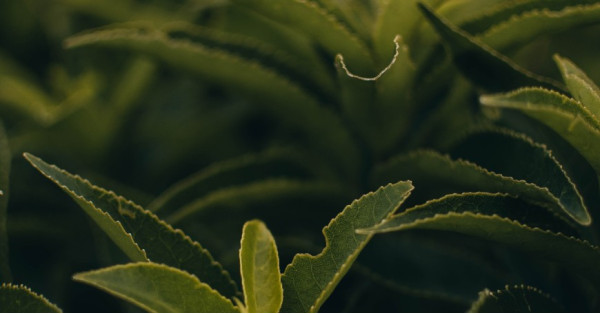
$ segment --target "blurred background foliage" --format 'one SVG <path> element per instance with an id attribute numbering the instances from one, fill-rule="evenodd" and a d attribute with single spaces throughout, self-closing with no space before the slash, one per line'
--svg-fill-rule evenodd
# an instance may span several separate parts
<path id="1" fill-rule="evenodd" d="M 123 312 L 132 309 L 105 293 L 71 281 L 72 273 L 108 266 L 126 259 L 74 204 L 21 158 L 22 153 L 28 151 L 152 209 L 200 242 L 233 274 L 237 273 L 237 252 L 242 222 L 252 218 L 263 218 L 278 240 L 283 268 L 296 252 L 316 252 L 323 245 L 320 230 L 346 203 L 375 188 L 369 178 L 374 166 L 399 153 L 418 148 L 444 149 L 473 126 L 492 125 L 491 119 L 480 110 L 478 99 L 481 89 L 466 80 L 449 61 L 437 35 L 411 1 L 398 13 L 397 20 L 415 20 L 408 32 L 401 34 L 417 70 L 408 83 L 396 87 L 411 99 L 401 99 L 403 115 L 389 117 L 388 125 L 399 134 L 377 147 L 370 141 L 373 124 L 362 125 L 344 114 L 344 83 L 335 70 L 335 54 L 314 38 L 279 19 L 257 15 L 238 1 L 216 0 L 51 0 L 0 1 L 0 115 L 8 136 L 12 158 L 7 224 L 13 282 L 27 285 L 67 311 Z M 457 235 L 420 231 L 410 231 L 400 236 L 393 234 L 377 236 L 322 310 L 329 311 L 427 311 L 466 310 L 483 287 L 499 289 L 508 283 L 531 283 L 565 298 L 587 310 L 586 293 L 594 292 L 553 288 L 557 280 L 566 287 L 581 287 L 579 278 L 557 273 L 553 279 L 546 276 L 554 267 L 546 261 L 524 258 L 507 248 Z M 302 126 L 311 127 L 310 118 L 286 116 L 248 93 L 164 59 L 137 49 L 112 49 L 95 45 L 66 50 L 66 40 L 77 33 L 108 25 L 143 25 L 148 28 L 174 27 L 170 37 L 194 40 L 194 31 L 177 32 L 177 22 L 196 26 L 200 43 L 236 53 L 275 69 L 311 93 L 328 110 L 340 116 L 359 150 L 342 152 L 341 157 L 358 160 L 358 169 L 341 174 L 323 152 L 313 147 Z M 559 28 L 530 40 L 505 47 L 500 51 L 528 70 L 561 81 L 551 56 L 556 53 L 571 58 L 596 82 L 600 81 L 600 25 L 591 22 L 573 27 Z M 348 57 L 348 67 L 365 76 L 373 76 L 389 63 L 393 53 L 393 36 L 387 37 L 388 49 L 372 37 L 383 1 L 314 1 L 328 10 L 374 53 L 373 65 L 359 64 Z M 425 1 L 454 24 L 476 28 L 481 17 L 502 3 L 498 0 Z M 169 216 L 158 204 L 161 193 L 198 172 L 197 176 L 211 177 L 213 172 L 225 174 L 173 202 L 203 209 L 192 219 Z M 244 37 L 253 47 L 277 47 L 266 54 L 221 43 L 218 32 Z M 529 120 L 518 127 L 543 134 L 544 127 Z M 323 76 L 321 81 L 311 80 L 310 70 Z M 425 188 L 420 200 L 430 199 Z M 295 69 L 288 60 L 301 61 Z M 554 138 L 555 145 L 567 145 Z M 216 33 L 201 33 L 208 28 Z"/>

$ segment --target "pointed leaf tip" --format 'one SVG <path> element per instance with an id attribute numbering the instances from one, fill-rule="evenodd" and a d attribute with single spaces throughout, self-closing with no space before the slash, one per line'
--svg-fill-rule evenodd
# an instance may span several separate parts
<path id="1" fill-rule="evenodd" d="M 374 192 L 367 193 L 347 206 L 323 229 L 326 245 L 322 252 L 315 256 L 307 254 L 297 254 L 285 270 L 282 279 L 284 290 L 284 300 L 281 311 L 288 312 L 317 312 L 349 269 L 362 250 L 370 240 L 372 235 L 357 235 L 354 229 L 367 228 L 378 224 L 396 211 L 412 191 L 413 187 L 411 181 L 401 181 L 380 188 Z"/>
<path id="2" fill-rule="evenodd" d="M 207 284 L 200 281 L 194 276 L 182 270 L 164 265 L 147 262 L 113 266 L 97 270 L 75 274 L 73 279 L 96 287 L 151 312 L 240 312 L 230 300 L 221 295 Z"/>

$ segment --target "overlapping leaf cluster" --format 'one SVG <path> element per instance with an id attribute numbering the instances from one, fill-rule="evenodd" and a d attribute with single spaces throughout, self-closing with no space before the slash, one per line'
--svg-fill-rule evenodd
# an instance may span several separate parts
<path id="1" fill-rule="evenodd" d="M 0 250 L 1 298 L 7 311 L 58 311 L 56 306 L 24 287 L 7 282 L 29 282 L 34 256 L 24 243 L 33 235 L 49 241 L 34 249 L 53 251 L 51 271 L 63 277 L 30 284 L 67 310 L 76 309 L 78 298 L 102 304 L 103 293 L 79 295 L 77 283 L 64 283 L 70 276 L 127 301 L 105 304 L 109 310 L 126 310 L 129 303 L 148 311 L 209 312 L 420 311 L 598 311 L 600 283 L 598 235 L 600 148 L 600 92 L 597 82 L 600 2 L 592 0 L 421 0 L 336 0 L 126 1 L 60 1 L 28 5 L 38 20 L 10 21 L 21 34 L 46 38 L 36 42 L 55 65 L 27 66 L 29 46 L 3 33 L 7 51 L 0 51 L 0 110 L 8 135 L 0 134 Z M 25 160 L 69 195 L 87 215 L 82 215 L 32 170 Z M 110 189 L 102 188 L 46 162 L 27 151 L 74 170 Z M 22 4 L 0 4 L 6 16 L 25 8 Z M 46 71 L 48 80 L 38 79 Z"/>

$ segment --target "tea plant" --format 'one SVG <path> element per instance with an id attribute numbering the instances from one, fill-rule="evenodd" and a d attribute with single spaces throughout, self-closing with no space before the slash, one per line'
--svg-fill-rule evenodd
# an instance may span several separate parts
<path id="1" fill-rule="evenodd" d="M 56 305 L 16 282 L 29 284 L 68 311 L 104 305 L 107 311 L 144 310 L 162 312 L 473 311 L 597 311 L 600 251 L 597 245 L 600 163 L 600 90 L 597 85 L 599 1 L 486 0 L 372 1 L 297 0 L 163 1 L 60 1 L 29 4 L 41 20 L 22 29 L 44 33 L 63 59 L 51 67 L 48 83 L 41 83 L 15 59 L 18 44 L 0 56 L 0 111 L 7 129 L 0 136 L 0 233 L 1 309 L 9 311 L 60 311 Z M 47 271 L 59 277 L 32 281 L 35 254 L 46 251 L 50 256 Z M 31 170 L 36 169 L 70 197 L 87 215 L 83 215 Z M 48 163 L 31 153 L 83 174 L 108 190 Z M 25 243 L 34 236 L 48 241 L 30 251 Z M 98 290 L 80 290 L 85 283 L 125 301 L 120 303 Z M 3 4 L 8 9 L 19 8 L 20 4 Z M 65 25 L 49 25 L 61 18 Z"/>

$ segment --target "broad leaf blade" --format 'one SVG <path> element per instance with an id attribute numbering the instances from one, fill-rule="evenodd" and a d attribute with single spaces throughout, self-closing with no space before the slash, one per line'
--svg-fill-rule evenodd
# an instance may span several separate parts
<path id="1" fill-rule="evenodd" d="M 412 190 L 412 185 L 408 180 L 382 187 L 376 191 L 365 195 L 348 206 L 322 230 L 326 240 L 326 247 L 317 255 L 299 254 L 295 256 L 291 264 L 287 266 L 282 277 L 282 281 L 284 289 L 284 302 L 281 311 L 288 312 L 315 312 L 319 309 L 348 270 L 358 255 L 371 238 L 371 235 L 357 235 L 353 230 L 376 225 L 396 211 Z"/>
<path id="2" fill-rule="evenodd" d="M 88 181 L 46 163 L 33 155 L 25 154 L 26 158 L 44 175 L 60 187 L 80 205 L 83 209 L 133 261 L 144 261 L 151 260 L 155 262 L 162 263 L 188 271 L 221 292 L 224 296 L 231 297 L 238 296 L 237 288 L 227 272 L 213 259 L 209 252 L 197 243 L 193 241 L 180 230 L 175 229 L 158 218 L 150 212 L 114 193 L 93 185 Z"/>
<path id="3" fill-rule="evenodd" d="M 519 180 L 523 180 L 550 192 L 555 201 L 561 209 L 557 214 L 571 218 L 580 224 L 586 226 L 591 224 L 591 217 L 579 190 L 551 151 L 541 144 L 535 142 L 524 135 L 510 131 L 496 130 L 490 130 L 476 132 L 466 137 L 453 147 L 451 151 L 452 156 L 466 159 L 472 161 L 489 170 Z"/>
<path id="4" fill-rule="evenodd" d="M 520 312 L 532 312 L 536 313 L 543 312 L 562 312 L 561 307 L 557 302 L 548 295 L 533 287 L 522 285 L 518 286 L 506 286 L 504 289 L 493 291 L 486 289 L 480 292 L 478 300 L 473 303 L 469 311 L 473 313 L 497 313 Z"/>
<path id="5" fill-rule="evenodd" d="M 600 144 L 600 127 L 598 122 L 587 109 L 581 106 L 581 104 L 559 94 L 546 90 L 538 88 L 524 88 L 504 94 L 489 95 L 480 97 L 480 101 L 484 106 L 517 110 L 549 127 L 557 133 L 578 150 L 581 154 L 597 172 L 600 172 Z"/>
<path id="6" fill-rule="evenodd" d="M 8 139 L 5 132 L 3 124 L 0 121 L 0 282 L 12 282 L 9 261 L 8 236 L 7 229 L 7 208 L 9 192 L 9 177 L 11 165 L 11 152 L 10 154 Z"/>
<path id="7" fill-rule="evenodd" d="M 591 245 L 587 242 L 561 233 L 547 230 L 549 227 L 556 228 L 556 223 L 542 211 L 538 212 L 530 206 L 515 207 L 512 199 L 499 195 L 486 195 L 482 193 L 472 194 L 450 195 L 415 207 L 392 217 L 378 226 L 369 229 L 357 230 L 362 234 L 389 232 L 413 229 L 426 229 L 455 232 L 500 243 L 558 263 L 593 280 L 596 284 L 600 284 L 600 270 L 597 266 L 600 261 L 600 248 Z M 526 224 L 515 220 L 516 216 Z M 526 216 L 533 213 L 535 217 Z M 508 213 L 511 217 L 507 218 Z"/>
<path id="8" fill-rule="evenodd" d="M 133 263 L 124 265 L 119 265 L 74 275 L 74 280 L 89 284 L 134 304 L 150 312 L 239 312 L 238 308 L 229 300 L 205 283 L 200 281 L 194 276 L 176 268 L 154 263 Z"/>
<path id="9" fill-rule="evenodd" d="M 596 120 L 600 120 L 600 90 L 598 87 L 587 75 L 568 59 L 555 54 L 554 58 L 561 72 L 563 79 L 566 83 L 570 93 L 576 99 L 588 110 L 593 114 Z"/>
<path id="10" fill-rule="evenodd" d="M 562 89 L 562 85 L 558 82 L 535 74 L 523 68 L 515 63 L 505 56 L 494 50 L 438 15 L 430 9 L 425 4 L 418 4 L 422 11 L 448 46 L 450 50 L 455 63 L 460 70 L 474 83 L 490 91 L 503 91 L 513 89 L 525 85 L 541 85 L 553 88 Z"/>
<path id="11" fill-rule="evenodd" d="M 277 248 L 273 237 L 262 221 L 254 220 L 248 222 L 244 225 L 241 242 L 241 246 L 239 254 L 241 275 L 245 301 L 245 305 L 249 313 L 263 312 L 276 313 L 280 310 L 283 298 L 283 290 L 281 282 L 281 276 L 279 268 L 279 261 Z"/>

